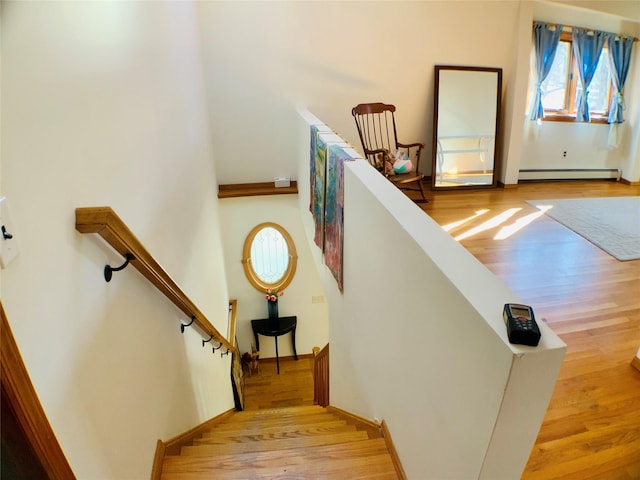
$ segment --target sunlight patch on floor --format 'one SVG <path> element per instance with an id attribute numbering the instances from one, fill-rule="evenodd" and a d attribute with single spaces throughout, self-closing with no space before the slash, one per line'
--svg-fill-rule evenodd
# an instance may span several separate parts
<path id="1" fill-rule="evenodd" d="M 496 227 L 502 224 L 518 212 L 522 210 L 522 208 L 513 208 L 509 209 L 478 226 L 454 238 L 457 242 L 468 238 L 479 233 Z"/>
<path id="2" fill-rule="evenodd" d="M 541 216 L 547 211 L 553 207 L 549 205 L 543 206 L 537 206 L 538 211 L 517 219 L 513 224 L 504 227 L 494 236 L 494 240 L 502 240 L 508 238 L 519 231 L 526 226 Z"/>
<path id="3" fill-rule="evenodd" d="M 453 229 L 468 223 L 474 220 L 485 213 L 489 212 L 489 209 L 483 209 L 475 212 L 475 215 L 473 215 L 464 219 L 442 226 L 443 229 L 448 232 Z"/>

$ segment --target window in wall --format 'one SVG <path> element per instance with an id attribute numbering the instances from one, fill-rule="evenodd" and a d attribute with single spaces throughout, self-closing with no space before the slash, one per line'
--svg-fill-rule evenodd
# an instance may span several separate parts
<path id="1" fill-rule="evenodd" d="M 561 121 L 575 121 L 578 93 L 581 89 L 578 79 L 577 64 L 573 55 L 572 46 L 572 37 L 571 32 L 563 32 L 556 53 L 549 75 L 542 84 L 543 97 L 542 102 L 545 112 L 544 120 Z M 589 87 L 589 109 L 592 123 L 606 123 L 607 119 L 611 93 L 611 84 L 607 46 L 605 45 L 600 55 L 596 71 Z"/>
<path id="2" fill-rule="evenodd" d="M 293 240 L 289 233 L 281 226 L 272 222 L 264 222 L 253 228 L 246 237 L 243 249 L 243 257 L 242 261 L 246 276 L 251 284 L 258 290 L 263 293 L 269 288 L 280 292 L 289 285 L 292 280 L 296 270 L 297 260 L 297 254 Z"/>

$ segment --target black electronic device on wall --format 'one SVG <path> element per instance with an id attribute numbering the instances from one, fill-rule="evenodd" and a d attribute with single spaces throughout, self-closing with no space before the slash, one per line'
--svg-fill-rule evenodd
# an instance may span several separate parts
<path id="1" fill-rule="evenodd" d="M 539 328 L 535 320 L 533 310 L 530 306 L 519 304 L 504 304 L 503 316 L 507 329 L 508 337 L 511 344 L 519 344 L 531 346 L 537 346 L 539 342 L 541 335 Z"/>

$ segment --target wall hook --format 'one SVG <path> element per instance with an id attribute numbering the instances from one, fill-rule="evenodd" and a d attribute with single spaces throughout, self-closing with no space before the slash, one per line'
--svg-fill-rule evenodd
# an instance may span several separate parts
<path id="1" fill-rule="evenodd" d="M 135 259 L 135 256 L 129 253 L 125 254 L 125 262 L 121 266 L 117 267 L 112 267 L 109 265 L 105 265 L 104 270 L 104 277 L 106 282 L 110 282 L 112 276 L 112 272 L 120 271 L 126 267 L 129 263 L 131 261 Z"/>
<path id="2" fill-rule="evenodd" d="M 180 326 L 181 332 L 181 333 L 185 333 L 184 332 L 185 327 L 187 327 L 193 324 L 195 320 L 195 316 L 192 316 L 191 318 L 191 322 L 187 324 L 182 324 L 182 322 Z"/>
<path id="3" fill-rule="evenodd" d="M 230 354 L 229 353 L 229 349 L 227 349 L 223 354 L 221 351 L 221 359 L 222 357 L 222 356 Z"/>
<path id="4" fill-rule="evenodd" d="M 222 348 L 222 343 L 221 341 L 217 348 L 216 346 L 215 348 L 215 345 L 212 349 L 212 353 L 215 353 L 216 350 L 218 349 L 218 350 Z"/>
<path id="5" fill-rule="evenodd" d="M 210 342 L 213 338 L 213 334 L 211 334 L 208 340 L 202 340 L 202 346 L 204 347 L 206 342 L 207 343 Z"/>
<path id="6" fill-rule="evenodd" d="M 1 227 L 2 237 L 5 239 L 12 239 L 13 237 L 14 236 L 10 233 L 6 231 L 5 225 L 2 225 Z"/>

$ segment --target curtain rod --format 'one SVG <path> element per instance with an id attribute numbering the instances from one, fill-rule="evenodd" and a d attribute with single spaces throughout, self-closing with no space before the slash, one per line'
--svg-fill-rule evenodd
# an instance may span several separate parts
<path id="1" fill-rule="evenodd" d="M 579 27 L 568 25 L 563 25 L 563 32 L 571 32 L 573 28 L 581 28 L 586 29 L 589 33 L 593 33 L 596 31 L 602 31 L 604 30 L 599 30 L 592 28 Z M 623 35 L 618 33 L 612 32 L 604 32 L 607 33 L 613 33 L 618 38 L 632 38 L 634 42 L 638 42 L 638 38 L 630 35 Z M 552 26 L 557 27 L 558 23 L 546 22 L 534 20 L 531 24 L 540 23 L 546 23 Z"/>

